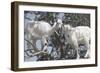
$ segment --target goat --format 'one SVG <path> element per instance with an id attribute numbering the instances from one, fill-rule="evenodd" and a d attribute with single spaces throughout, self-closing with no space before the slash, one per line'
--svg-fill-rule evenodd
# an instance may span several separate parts
<path id="1" fill-rule="evenodd" d="M 80 57 L 78 53 L 79 45 L 80 44 L 82 43 L 85 44 L 86 48 L 87 48 L 87 52 L 85 56 L 86 57 L 89 55 L 90 47 L 89 48 L 90 44 L 89 46 L 90 36 L 90 28 L 87 26 L 81 26 L 73 27 L 69 25 L 63 25 L 62 27 L 62 31 L 63 30 L 65 34 L 65 38 L 67 39 L 68 43 L 72 45 L 72 47 L 76 49 L 77 53 L 77 58 L 79 58 Z"/>
<path id="2" fill-rule="evenodd" d="M 43 40 L 45 47 L 44 45 L 43 51 L 46 50 L 47 46 L 47 40 L 46 40 L 51 34 L 52 36 L 53 31 L 54 32 L 57 25 L 56 21 L 52 27 L 49 23 L 48 23 L 44 21 L 31 21 L 29 22 L 30 26 L 28 29 L 28 32 L 33 36 L 38 38 L 42 38 L 42 42 Z"/>

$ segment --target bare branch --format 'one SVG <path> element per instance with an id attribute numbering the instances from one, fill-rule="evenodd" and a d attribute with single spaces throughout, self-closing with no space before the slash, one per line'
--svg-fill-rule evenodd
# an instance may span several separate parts
<path id="1" fill-rule="evenodd" d="M 32 44 L 29 40 L 25 39 L 23 40 L 27 41 L 30 45 L 32 45 L 34 51 L 40 51 L 34 46 L 36 45 Z"/>
<path id="2" fill-rule="evenodd" d="M 48 53 L 43 51 L 38 51 L 40 52 L 34 52 L 33 55 L 34 56 L 42 54 L 47 54 L 48 56 Z"/>

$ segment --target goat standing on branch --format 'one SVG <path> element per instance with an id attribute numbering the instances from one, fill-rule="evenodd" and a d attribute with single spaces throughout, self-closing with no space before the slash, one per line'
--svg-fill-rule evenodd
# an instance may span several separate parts
<path id="1" fill-rule="evenodd" d="M 57 26 L 57 22 L 56 21 L 52 27 L 49 23 L 48 23 L 44 21 L 31 21 L 29 22 L 30 26 L 28 29 L 28 32 L 33 36 L 39 38 L 41 38 L 44 43 L 44 47 L 43 50 L 44 52 L 47 48 L 47 38 L 51 35 L 52 35 L 55 30 Z"/>

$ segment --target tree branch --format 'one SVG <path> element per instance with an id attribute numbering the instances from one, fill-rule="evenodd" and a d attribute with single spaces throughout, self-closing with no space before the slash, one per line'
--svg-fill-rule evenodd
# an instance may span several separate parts
<path id="1" fill-rule="evenodd" d="M 24 40 L 26 41 L 32 46 L 34 51 L 40 51 L 34 46 L 36 45 L 32 44 L 29 40 L 25 39 Z"/>

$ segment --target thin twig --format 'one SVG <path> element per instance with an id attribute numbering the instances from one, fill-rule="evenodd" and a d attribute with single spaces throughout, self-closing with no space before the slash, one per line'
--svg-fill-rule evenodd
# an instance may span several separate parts
<path id="1" fill-rule="evenodd" d="M 23 40 L 27 41 L 30 45 L 32 45 L 34 51 L 40 51 L 33 45 L 35 44 L 32 44 L 29 40 L 25 39 Z"/>
<path id="2" fill-rule="evenodd" d="M 26 39 L 23 39 L 32 45 L 33 49 L 28 49 L 24 51 L 26 52 L 32 50 L 36 51 L 31 53 L 34 55 L 30 56 L 31 57 L 41 54 L 48 54 L 48 53 L 43 51 L 39 51 L 31 42 Z M 30 55 L 28 54 L 27 52 L 28 56 Z"/>

